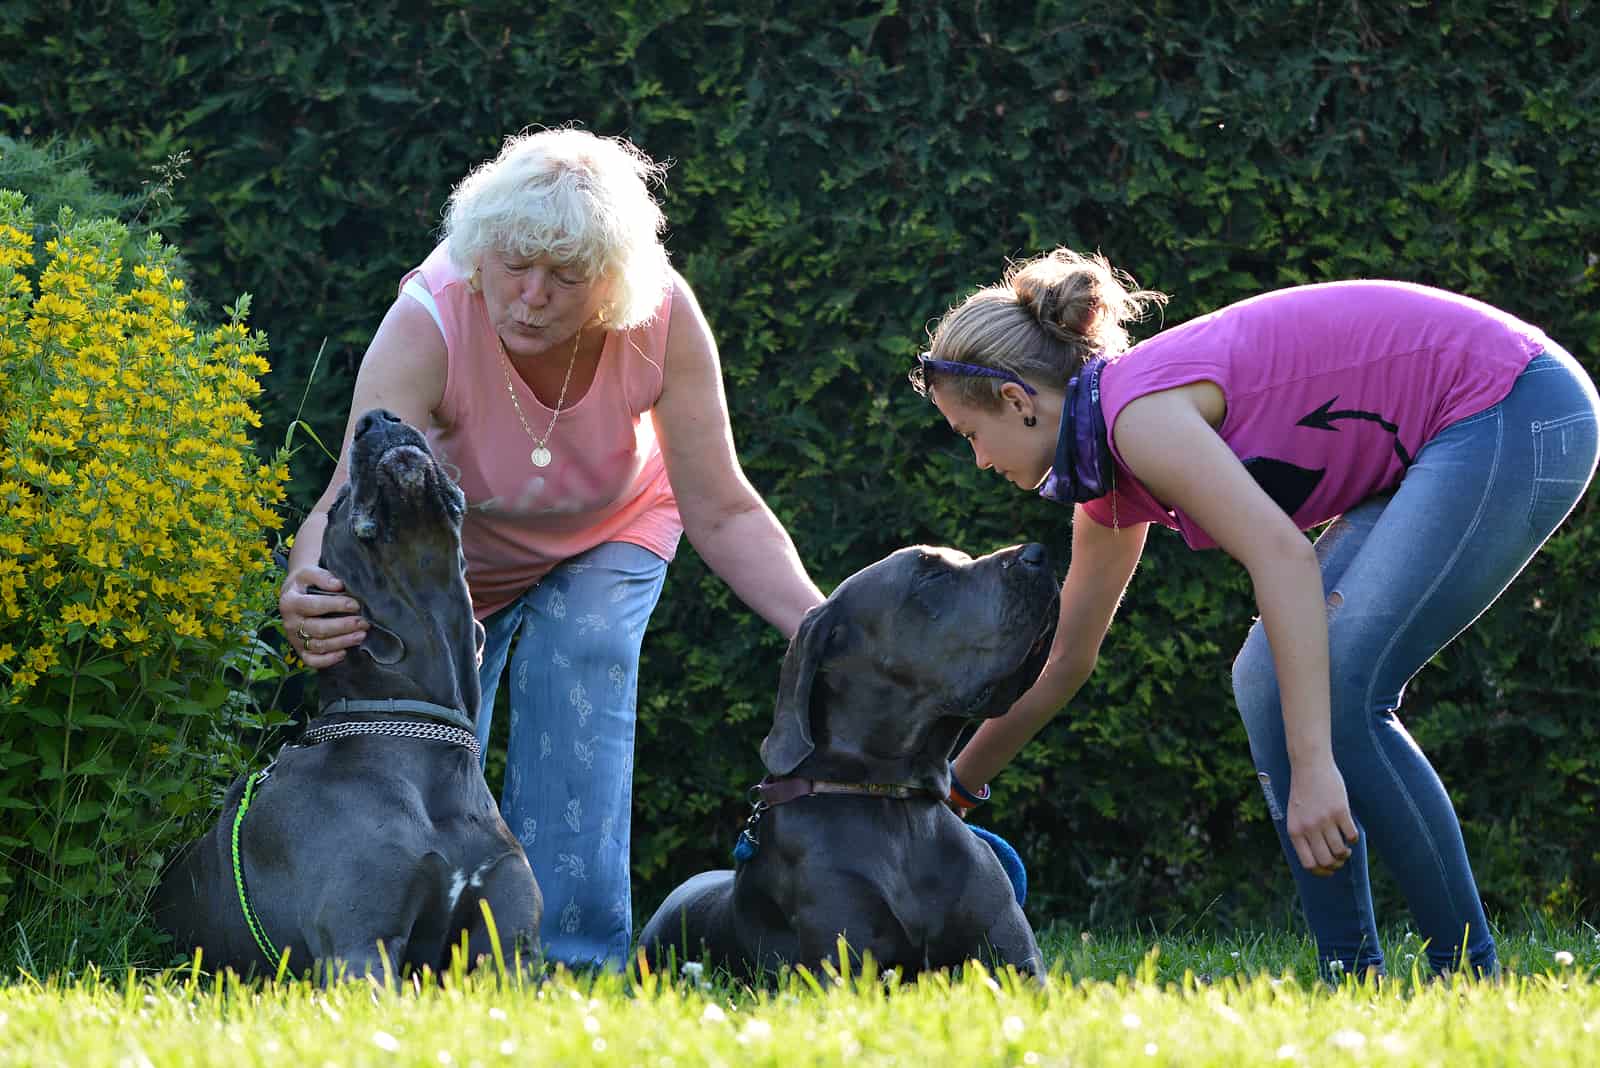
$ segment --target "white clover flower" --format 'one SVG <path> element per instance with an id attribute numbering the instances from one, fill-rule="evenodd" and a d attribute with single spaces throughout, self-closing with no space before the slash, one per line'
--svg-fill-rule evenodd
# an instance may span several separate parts
<path id="1" fill-rule="evenodd" d="M 1347 1050 L 1358 1050 L 1365 1046 L 1367 1039 L 1363 1033 L 1350 1029 L 1342 1029 L 1333 1033 L 1329 1040 L 1332 1045 Z"/>

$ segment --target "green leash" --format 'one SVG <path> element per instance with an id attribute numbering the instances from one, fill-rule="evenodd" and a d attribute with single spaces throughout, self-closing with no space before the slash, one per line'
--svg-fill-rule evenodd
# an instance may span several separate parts
<path id="1" fill-rule="evenodd" d="M 231 842 L 231 853 L 234 879 L 242 911 L 248 928 L 258 947 L 270 963 L 279 961 L 279 953 L 266 933 L 260 920 L 249 899 L 241 858 L 240 837 L 244 818 L 252 799 L 256 786 L 267 778 L 271 769 L 267 768 L 248 779 L 232 825 Z"/>

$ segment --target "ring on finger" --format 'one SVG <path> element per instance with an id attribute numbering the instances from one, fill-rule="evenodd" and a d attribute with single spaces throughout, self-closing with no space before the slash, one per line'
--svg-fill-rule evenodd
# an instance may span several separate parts
<path id="1" fill-rule="evenodd" d="M 303 643 L 309 643 L 312 639 L 302 625 L 296 627 L 296 634 Z"/>

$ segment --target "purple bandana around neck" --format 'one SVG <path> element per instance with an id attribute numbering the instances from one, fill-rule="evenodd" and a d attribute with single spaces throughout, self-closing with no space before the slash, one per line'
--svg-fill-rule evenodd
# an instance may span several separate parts
<path id="1" fill-rule="evenodd" d="M 1065 504 L 1080 503 L 1104 497 L 1113 487 L 1114 460 L 1110 452 L 1100 399 L 1100 375 L 1108 361 L 1098 356 L 1087 361 L 1067 384 L 1054 463 L 1037 492 L 1045 499 Z"/>

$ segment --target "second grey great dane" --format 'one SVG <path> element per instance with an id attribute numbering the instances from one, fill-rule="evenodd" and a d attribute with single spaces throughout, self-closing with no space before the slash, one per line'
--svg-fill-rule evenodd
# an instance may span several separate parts
<path id="1" fill-rule="evenodd" d="M 342 970 L 353 976 L 426 965 L 442 974 L 464 933 L 470 964 L 492 949 L 480 902 L 487 902 L 507 960 L 515 946 L 534 956 L 543 899 L 522 847 L 506 826 L 480 770 L 473 727 L 480 695 L 477 663 L 483 630 L 473 617 L 459 541 L 465 498 L 437 464 L 420 432 L 379 408 L 358 419 L 350 447 L 349 481 L 331 506 L 320 560 L 362 605 L 370 627 L 365 642 L 318 676 L 322 710 L 297 742 L 283 748 L 264 777 L 247 775 L 228 788 L 219 820 L 171 864 L 152 904 L 155 918 L 186 950 L 201 946 L 203 966 L 271 974 L 286 948 L 292 975 L 314 967 L 325 980 Z"/>
<path id="2" fill-rule="evenodd" d="M 913 972 L 987 958 L 1037 976 L 1043 969 L 1036 938 L 993 851 L 947 807 L 950 754 L 961 730 L 974 720 L 1002 715 L 1037 679 L 1054 636 L 1059 593 L 1042 546 L 1030 543 L 974 559 L 951 549 L 923 546 L 905 548 L 851 576 L 805 618 L 785 655 L 771 730 L 760 749 L 767 770 L 749 828 L 755 850 L 738 868 L 701 873 L 675 888 L 646 924 L 639 943 L 659 967 L 665 960 L 700 961 L 746 974 L 795 963 L 814 968 L 837 955 L 841 936 L 854 954 L 869 952 L 880 966 Z"/>

